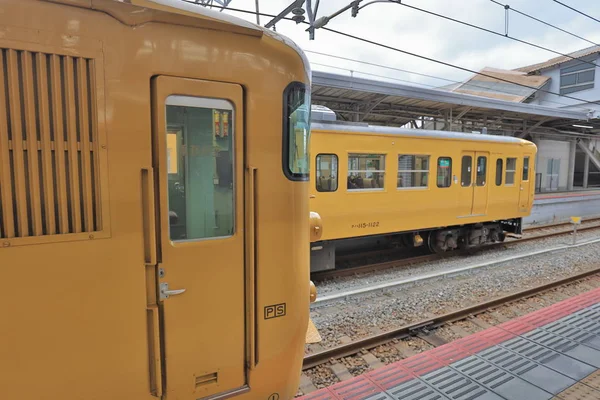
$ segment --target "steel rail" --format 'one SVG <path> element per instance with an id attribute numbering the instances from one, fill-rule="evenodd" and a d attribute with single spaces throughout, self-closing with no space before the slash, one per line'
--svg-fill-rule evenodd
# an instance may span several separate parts
<path id="1" fill-rule="evenodd" d="M 369 264 L 357 267 L 352 267 L 311 273 L 311 280 L 315 282 L 320 282 L 329 279 L 351 276 L 366 273 L 419 263 L 442 260 L 442 259 L 456 256 L 473 254 L 475 252 L 490 250 L 499 247 L 517 245 L 521 243 L 538 240 L 569 234 L 573 232 L 572 230 L 563 230 L 556 232 L 552 232 L 545 234 L 532 236 L 519 239 L 485 245 L 477 248 L 469 249 L 462 251 L 451 251 L 444 253 L 438 253 L 422 255 L 414 257 L 397 259 L 378 263 Z M 577 229 L 578 232 L 582 232 L 595 229 L 599 229 L 600 225 L 595 225 L 591 226 L 583 226 Z M 568 225 L 568 223 L 562 224 L 550 225 L 532 229 L 535 230 L 549 229 L 556 226 Z"/>
<path id="2" fill-rule="evenodd" d="M 434 329 L 451 322 L 465 319 L 470 316 L 479 314 L 504 304 L 527 298 L 562 286 L 600 274 L 600 267 L 591 270 L 528 289 L 497 298 L 455 311 L 407 325 L 346 344 L 323 350 L 304 357 L 302 370 L 306 370 L 325 363 L 331 360 L 354 355 L 363 350 L 368 350 L 387 343 L 393 340 L 406 338 L 423 329 Z"/>

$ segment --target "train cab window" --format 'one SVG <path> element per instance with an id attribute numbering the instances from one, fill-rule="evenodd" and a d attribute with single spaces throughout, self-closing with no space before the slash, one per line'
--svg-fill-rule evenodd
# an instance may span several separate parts
<path id="1" fill-rule="evenodd" d="M 500 186 L 502 185 L 503 165 L 503 159 L 497 159 L 496 164 L 496 175 L 495 182 L 496 186 Z"/>
<path id="2" fill-rule="evenodd" d="M 518 160 L 515 158 L 507 158 L 506 161 L 505 183 L 505 185 L 514 185 L 515 183 L 516 161 Z"/>
<path id="3" fill-rule="evenodd" d="M 299 181 L 305 181 L 309 179 L 309 146 L 310 124 L 310 92 L 305 85 L 299 82 L 293 82 L 286 89 L 284 93 L 284 127 L 283 150 L 283 170 L 288 179 Z"/>
<path id="4" fill-rule="evenodd" d="M 451 186 L 452 166 L 452 159 L 449 157 L 439 157 L 437 167 L 437 186 L 440 188 L 446 188 Z"/>
<path id="5" fill-rule="evenodd" d="M 347 189 L 351 191 L 380 190 L 384 190 L 385 166 L 385 155 L 379 154 L 351 154 L 348 155 L 348 166 Z"/>
<path id="6" fill-rule="evenodd" d="M 316 158 L 316 189 L 320 192 L 333 192 L 337 190 L 338 186 L 338 157 L 334 154 L 319 154 Z"/>
<path id="7" fill-rule="evenodd" d="M 529 179 L 529 157 L 524 157 L 523 164 L 522 180 L 524 181 L 528 181 Z"/>
<path id="8" fill-rule="evenodd" d="M 467 187 L 471 185 L 472 175 L 472 157 L 470 156 L 463 156 L 462 158 L 461 171 L 461 186 L 463 187 Z"/>
<path id="9" fill-rule="evenodd" d="M 486 184 L 487 170 L 487 157 L 483 156 L 478 156 L 477 159 L 476 182 L 476 186 L 485 186 Z"/>
<path id="10" fill-rule="evenodd" d="M 397 188 L 428 188 L 429 163 L 429 156 L 425 155 L 398 155 L 398 162 Z"/>
<path id="11" fill-rule="evenodd" d="M 232 236 L 234 231 L 235 204 L 234 199 L 234 158 L 233 138 L 235 131 L 233 124 L 234 118 L 234 108 L 227 100 L 208 99 L 185 96 L 169 96 L 166 101 L 167 133 L 166 137 L 167 165 L 166 165 L 169 219 L 169 233 L 171 241 L 196 240 L 210 238 Z"/>

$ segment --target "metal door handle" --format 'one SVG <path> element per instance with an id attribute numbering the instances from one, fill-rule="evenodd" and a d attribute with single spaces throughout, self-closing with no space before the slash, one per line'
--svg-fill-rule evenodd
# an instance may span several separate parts
<path id="1" fill-rule="evenodd" d="M 168 283 L 160 283 L 160 299 L 162 300 L 167 299 L 171 296 L 172 296 L 178 295 L 183 293 L 187 290 L 185 289 L 177 289 L 169 290 L 168 285 Z"/>

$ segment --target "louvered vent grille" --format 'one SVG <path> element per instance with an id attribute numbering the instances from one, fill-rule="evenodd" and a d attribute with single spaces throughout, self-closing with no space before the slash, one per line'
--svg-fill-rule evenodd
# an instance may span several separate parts
<path id="1" fill-rule="evenodd" d="M 0 49 L 0 238 L 14 238 L 100 231 L 102 228 L 99 187 L 94 59 L 90 59 L 10 49 Z"/>

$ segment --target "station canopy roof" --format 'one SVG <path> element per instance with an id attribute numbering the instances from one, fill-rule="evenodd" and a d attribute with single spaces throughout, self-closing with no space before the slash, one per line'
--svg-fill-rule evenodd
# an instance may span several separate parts
<path id="1" fill-rule="evenodd" d="M 373 125 L 400 126 L 410 124 L 431 129 L 462 130 L 466 131 L 488 129 L 488 133 L 512 135 L 523 137 L 540 130 L 556 132 L 571 131 L 575 133 L 582 133 L 581 129 L 573 127 L 574 123 L 594 127 L 593 131 L 588 129 L 586 133 L 600 132 L 600 123 L 593 111 L 563 109 L 511 101 L 443 90 L 355 77 L 318 71 L 312 71 L 312 103 L 327 107 L 335 112 L 339 120 L 369 123 Z"/>

